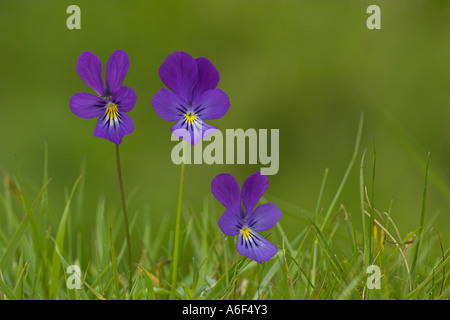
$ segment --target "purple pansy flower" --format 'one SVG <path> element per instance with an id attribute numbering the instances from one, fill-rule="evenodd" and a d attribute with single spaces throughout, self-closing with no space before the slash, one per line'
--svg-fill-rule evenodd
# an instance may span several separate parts
<path id="1" fill-rule="evenodd" d="M 162 81 L 171 91 L 164 88 L 160 89 L 155 95 L 152 100 L 153 108 L 160 117 L 167 121 L 178 121 L 175 125 L 171 127 L 171 131 L 177 136 L 195 145 L 205 137 L 218 129 L 206 124 L 203 120 L 212 120 L 220 118 L 228 111 L 230 104 L 228 96 L 221 90 L 216 88 L 220 79 L 219 72 L 209 60 L 203 57 L 194 59 L 188 54 L 184 52 L 174 52 L 168 56 L 159 69 L 159 75 Z"/>
<path id="2" fill-rule="evenodd" d="M 216 199 L 225 206 L 226 210 L 219 219 L 218 224 L 222 232 L 227 235 L 232 236 L 238 235 L 237 250 L 240 254 L 248 257 L 260 263 L 268 260 L 274 256 L 278 250 L 276 246 L 257 233 L 257 231 L 264 231 L 273 227 L 281 217 L 282 213 L 276 205 L 272 203 L 262 204 L 255 209 L 256 205 L 268 187 L 268 177 L 258 172 L 245 179 L 240 192 L 238 183 L 232 175 L 228 174 L 220 174 L 215 177 L 212 182 L 211 190 Z"/>
<path id="3" fill-rule="evenodd" d="M 132 110 L 135 104 L 137 98 L 135 92 L 130 87 L 122 86 L 123 80 L 129 68 L 129 59 L 127 53 L 122 50 L 116 50 L 111 55 L 106 66 L 105 84 L 103 81 L 102 74 L 102 65 L 100 59 L 94 54 L 88 51 L 83 52 L 78 59 L 76 68 L 77 72 L 84 82 L 97 93 L 98 96 L 88 93 L 78 93 L 72 96 L 69 103 L 71 111 L 79 117 L 88 119 L 92 118 L 99 117 L 94 132 L 94 136 L 106 139 L 118 145 L 122 143 L 123 136 L 132 133 L 134 129 L 134 125 L 133 120 L 125 113 Z"/>

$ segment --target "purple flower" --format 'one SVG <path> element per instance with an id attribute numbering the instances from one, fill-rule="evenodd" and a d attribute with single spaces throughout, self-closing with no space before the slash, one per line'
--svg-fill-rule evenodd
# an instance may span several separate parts
<path id="1" fill-rule="evenodd" d="M 97 93 L 98 96 L 88 93 L 78 93 L 72 96 L 69 103 L 71 111 L 79 117 L 87 119 L 99 117 L 94 132 L 94 136 L 106 139 L 118 145 L 122 143 L 122 137 L 133 132 L 134 128 L 133 120 L 125 113 L 132 110 L 135 104 L 137 98 L 135 92 L 131 88 L 121 85 L 129 67 L 129 59 L 127 53 L 122 50 L 116 50 L 111 55 L 106 66 L 106 70 L 105 85 L 102 78 L 102 65 L 100 59 L 94 54 L 88 51 L 83 52 L 78 59 L 76 68 L 77 72 L 84 82 Z"/>
<path id="2" fill-rule="evenodd" d="M 240 254 L 248 257 L 260 263 L 268 260 L 276 254 L 277 250 L 276 246 L 257 233 L 257 231 L 264 231 L 273 227 L 280 218 L 282 214 L 278 207 L 272 203 L 262 204 L 255 209 L 256 205 L 268 187 L 268 177 L 258 172 L 248 177 L 242 186 L 241 192 L 238 183 L 232 175 L 228 174 L 220 174 L 215 177 L 212 182 L 211 190 L 216 199 L 225 206 L 226 210 L 219 219 L 218 224 L 222 232 L 227 235 L 232 236 L 238 235 L 237 250 Z"/>
<path id="3" fill-rule="evenodd" d="M 159 75 L 162 81 L 171 91 L 164 88 L 160 89 L 155 95 L 152 100 L 153 108 L 160 117 L 167 121 L 178 121 L 175 125 L 170 128 L 173 134 L 195 145 L 205 137 L 218 129 L 206 124 L 203 120 L 212 120 L 220 118 L 228 111 L 230 104 L 228 96 L 221 90 L 216 88 L 220 78 L 219 73 L 212 63 L 207 59 L 202 57 L 194 59 L 188 54 L 184 52 L 174 52 L 168 56 L 159 69 Z"/>

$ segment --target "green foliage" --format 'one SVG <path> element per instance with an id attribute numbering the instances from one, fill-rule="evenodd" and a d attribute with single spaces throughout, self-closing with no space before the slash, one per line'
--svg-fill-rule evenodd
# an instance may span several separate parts
<path id="1" fill-rule="evenodd" d="M 126 238 L 121 229 L 120 211 L 110 209 L 100 197 L 94 224 L 84 224 L 74 213 L 73 205 L 83 203 L 84 192 L 76 192 L 77 186 L 84 184 L 85 175 L 76 180 L 59 218 L 50 214 L 53 197 L 48 191 L 47 167 L 45 168 L 43 183 L 31 205 L 21 182 L 3 171 L 3 186 L 0 196 L 1 211 L 6 219 L 0 230 L 0 293 L 6 299 L 168 299 L 174 291 L 174 299 L 448 299 L 450 294 L 446 267 L 450 261 L 449 248 L 445 250 L 439 233 L 431 220 L 426 220 L 427 177 L 425 181 L 419 227 L 402 237 L 390 210 L 386 212 L 372 207 L 364 182 L 364 160 L 359 168 L 361 187 L 355 197 L 361 198 L 364 230 L 355 226 L 352 215 L 342 203 L 337 209 L 338 199 L 355 159 L 362 130 L 362 117 L 356 139 L 355 152 L 344 177 L 329 205 L 322 203 L 326 188 L 327 169 L 322 181 L 315 213 L 297 207 L 289 202 L 266 195 L 261 202 L 274 201 L 280 207 L 284 214 L 298 221 L 299 228 L 296 237 L 285 235 L 283 218 L 266 236 L 279 247 L 279 252 L 268 262 L 259 264 L 236 253 L 235 240 L 222 235 L 216 224 L 222 210 L 211 195 L 204 196 L 202 211 L 196 212 L 184 204 L 179 241 L 179 262 L 176 284 L 173 288 L 172 265 L 173 242 L 165 242 L 165 234 L 173 234 L 173 225 L 153 225 L 151 213 L 144 209 L 145 217 L 135 214 L 130 225 L 132 235 L 141 241 L 132 249 L 139 254 L 139 260 L 134 261 L 134 268 L 129 271 L 126 259 Z M 70 264 L 80 265 L 82 272 L 81 289 L 69 289 L 65 285 L 69 275 L 65 272 Z M 370 263 L 379 266 L 382 272 L 381 289 L 368 289 L 366 269 Z M 331 214 L 321 215 L 324 205 Z M 74 233 L 81 242 L 73 244 Z M 130 287 L 128 276 L 130 271 L 132 276 Z M 135 223 L 139 218 L 146 223 Z M 83 227 L 74 225 L 77 220 Z M 364 150 L 362 157 L 368 156 Z"/>
<path id="2" fill-rule="evenodd" d="M 382 30 L 371 31 L 366 28 L 366 8 L 374 1 L 293 1 L 289 0 L 165 1 L 104 1 L 78 0 L 82 18 L 81 30 L 67 30 L 65 22 L 68 3 L 61 1 L 0 1 L 0 299 L 338 299 L 449 299 L 448 273 L 450 233 L 448 209 L 450 202 L 449 139 L 450 97 L 448 93 L 450 62 L 449 22 L 450 1 L 378 1 L 382 9 Z M 210 182 L 217 173 L 229 172 L 240 181 L 262 167 L 258 165 L 188 165 L 185 172 L 183 198 L 177 214 L 180 168 L 170 161 L 170 125 L 156 116 L 150 99 L 163 86 L 157 70 L 169 53 L 180 50 L 210 59 L 221 73 L 219 87 L 230 96 L 231 106 L 226 116 L 210 123 L 221 130 L 241 128 L 280 129 L 280 172 L 268 178 L 270 186 L 262 201 L 277 203 L 284 215 L 275 228 L 263 234 L 280 248 L 276 257 L 260 265 L 236 254 L 235 239 L 221 234 L 217 224 L 223 209 L 210 193 Z M 83 50 L 95 52 L 104 62 L 115 49 L 123 49 L 130 55 L 130 67 L 125 82 L 137 92 L 137 104 L 130 114 L 137 130 L 123 140 L 121 155 L 134 263 L 130 270 L 127 261 L 127 245 L 112 144 L 92 136 L 96 119 L 82 120 L 70 113 L 68 102 L 73 93 L 89 90 L 76 73 L 76 59 Z M 366 268 L 373 263 L 382 270 L 381 289 L 368 290 Z M 79 265 L 82 271 L 81 290 L 66 288 L 68 265 Z M 357 127 L 359 112 L 365 112 L 364 125 Z M 173 264 L 174 252 L 179 260 Z M 180 228 L 176 231 L 177 215 Z"/>

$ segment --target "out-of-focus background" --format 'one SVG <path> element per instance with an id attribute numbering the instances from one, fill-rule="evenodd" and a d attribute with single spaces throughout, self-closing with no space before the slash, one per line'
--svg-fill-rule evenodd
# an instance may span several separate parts
<path id="1" fill-rule="evenodd" d="M 324 170 L 330 168 L 323 201 L 326 205 L 333 197 L 352 155 L 360 114 L 364 111 L 364 129 L 357 160 L 339 200 L 359 221 L 359 167 L 363 151 L 366 147 L 365 178 L 370 191 L 372 179 L 373 145 L 376 151 L 375 207 L 386 212 L 392 203 L 391 214 L 403 235 L 418 227 L 427 153 L 431 152 L 430 175 L 427 205 L 427 220 L 434 219 L 447 246 L 450 239 L 450 25 L 450 3 L 446 1 L 103 1 L 4 1 L 0 3 L 0 168 L 13 176 L 19 168 L 29 194 L 37 194 L 42 184 L 45 144 L 49 155 L 50 197 L 54 217 L 61 214 L 65 201 L 65 188 L 70 188 L 79 174 L 83 158 L 86 164 L 84 209 L 81 214 L 86 224 L 93 221 L 99 197 L 105 196 L 106 207 L 120 209 L 113 143 L 92 136 L 96 120 L 80 119 L 70 112 L 68 101 L 77 92 L 93 92 L 79 77 L 75 69 L 78 56 L 86 50 L 96 53 L 105 67 L 109 55 L 116 49 L 123 49 L 129 54 L 131 65 L 123 84 L 134 88 L 138 98 L 135 108 L 129 114 L 135 122 L 135 132 L 124 138 L 121 150 L 125 189 L 130 195 L 129 212 L 153 215 L 155 220 L 175 220 L 180 168 L 171 162 L 170 153 L 176 142 L 170 141 L 170 124 L 158 117 L 151 106 L 151 98 L 163 85 L 158 76 L 158 69 L 166 56 L 175 51 L 186 51 L 194 57 L 204 56 L 214 63 L 221 75 L 219 86 L 230 98 L 231 108 L 224 118 L 208 122 L 222 130 L 239 128 L 280 129 L 280 168 L 277 174 L 269 177 L 268 195 L 313 212 L 315 207 Z M 185 183 L 185 204 L 201 212 L 204 197 L 210 195 L 210 182 L 217 173 L 226 172 L 233 174 L 240 183 L 262 165 L 224 165 L 187 165 Z M 368 30 L 366 7 L 375 3 L 381 7 L 381 30 Z M 75 4 L 81 8 L 81 30 L 67 30 L 67 6 Z M 294 236 L 302 223 L 286 214 L 280 222 L 290 237 Z"/>

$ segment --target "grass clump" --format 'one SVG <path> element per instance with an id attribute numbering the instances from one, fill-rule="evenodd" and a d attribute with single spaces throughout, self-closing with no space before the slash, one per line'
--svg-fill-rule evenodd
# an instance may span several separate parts
<path id="1" fill-rule="evenodd" d="M 211 195 L 204 195 L 202 212 L 197 212 L 185 203 L 182 209 L 183 228 L 179 238 L 179 262 L 175 271 L 172 266 L 173 240 L 173 224 L 168 220 L 156 223 L 148 206 L 142 204 L 142 212 L 130 214 L 130 232 L 135 240 L 133 268 L 128 270 L 126 237 L 122 230 L 123 217 L 114 207 L 109 207 L 103 198 L 99 198 L 93 222 L 88 222 L 83 214 L 85 166 L 81 166 L 80 175 L 67 191 L 63 212 L 53 212 L 51 195 L 49 191 L 48 160 L 45 151 L 43 181 L 38 191 L 26 192 L 19 170 L 14 177 L 2 170 L 3 185 L 0 194 L 0 299 L 170 299 L 433 299 L 449 299 L 450 290 L 446 268 L 450 260 L 449 249 L 445 247 L 438 229 L 426 215 L 429 154 L 425 171 L 420 218 L 415 229 L 402 236 L 392 216 L 392 205 L 382 211 L 375 207 L 375 147 L 374 145 L 370 193 L 365 182 L 365 164 L 367 152 L 360 149 L 363 122 L 361 117 L 354 150 L 341 182 L 329 203 L 323 203 L 329 169 L 325 170 L 314 211 L 300 208 L 285 200 L 268 195 L 261 200 L 276 203 L 286 217 L 298 223 L 298 232 L 292 237 L 285 232 L 282 218 L 271 232 L 262 234 L 278 245 L 279 250 L 275 257 L 262 265 L 238 254 L 235 249 L 235 239 L 224 236 L 216 225 L 222 210 Z M 359 192 L 354 195 L 360 202 L 360 213 L 350 212 L 339 200 L 350 174 L 359 170 Z M 367 269 L 373 264 L 380 270 L 379 289 L 369 289 L 372 272 Z M 67 269 L 72 265 L 79 266 L 81 273 L 79 278 Z M 173 272 L 177 272 L 176 283 L 173 282 Z M 69 286 L 76 283 L 80 284 L 79 289 Z"/>

